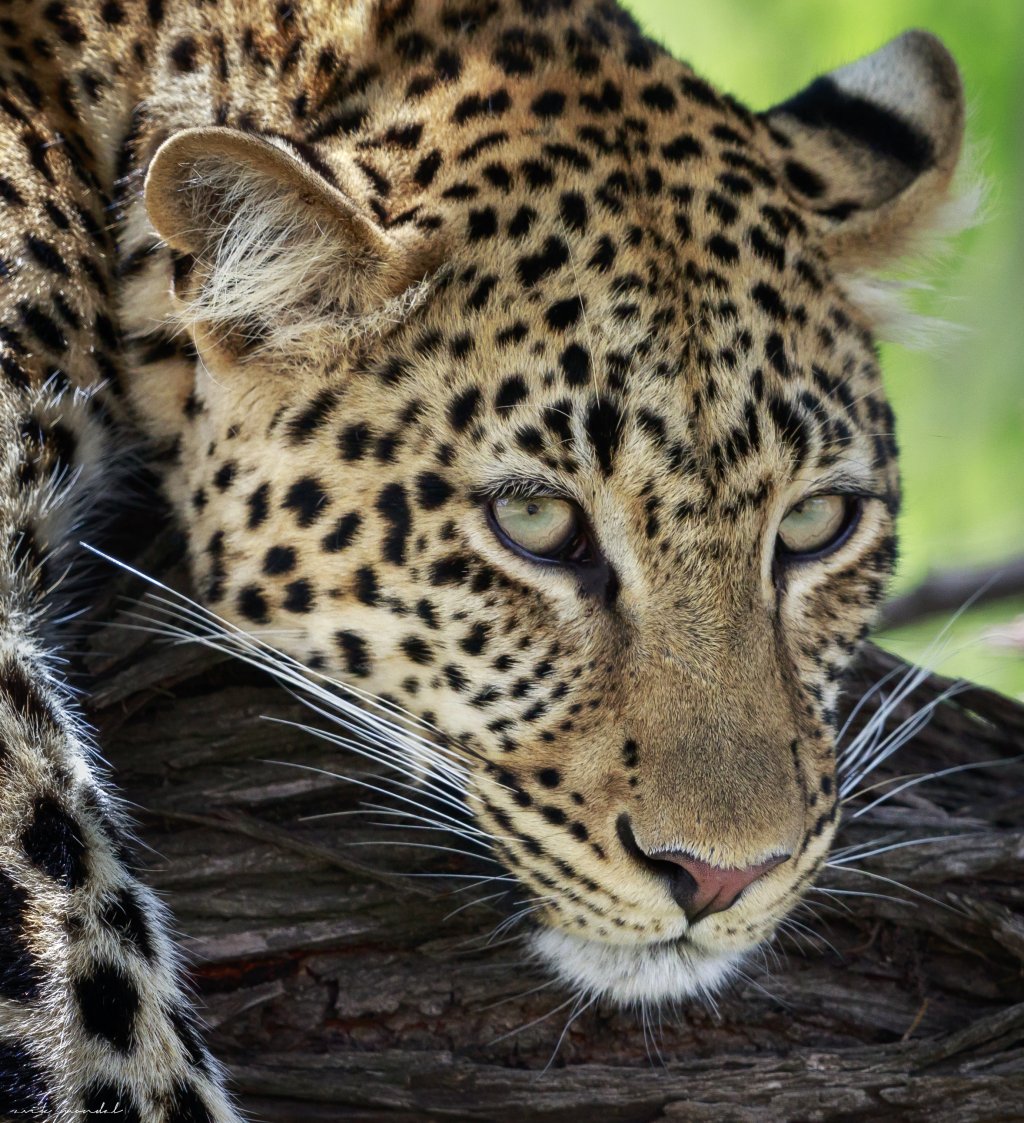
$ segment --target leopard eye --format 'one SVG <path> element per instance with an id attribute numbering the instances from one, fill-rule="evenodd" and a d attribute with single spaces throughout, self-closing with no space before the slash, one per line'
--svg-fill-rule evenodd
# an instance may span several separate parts
<path id="1" fill-rule="evenodd" d="M 852 528 L 857 505 L 853 497 L 845 495 L 825 495 L 807 498 L 793 506 L 782 521 L 779 528 L 778 539 L 781 552 L 787 555 L 818 555 L 836 547 L 845 539 Z"/>
<path id="2" fill-rule="evenodd" d="M 547 560 L 569 560 L 583 536 L 583 520 L 578 508 L 572 503 L 561 498 L 539 496 L 527 498 L 498 498 L 491 503 L 490 510 L 500 537 L 513 547 L 535 557 Z"/>

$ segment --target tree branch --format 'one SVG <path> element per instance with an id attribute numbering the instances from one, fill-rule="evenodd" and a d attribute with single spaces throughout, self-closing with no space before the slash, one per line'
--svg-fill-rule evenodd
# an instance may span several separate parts
<path id="1" fill-rule="evenodd" d="M 991 566 L 948 570 L 931 573 L 919 586 L 907 593 L 893 598 L 883 608 L 878 630 L 886 630 L 903 626 L 933 615 L 955 613 L 969 601 L 975 605 L 1024 594 L 1024 555 Z"/>

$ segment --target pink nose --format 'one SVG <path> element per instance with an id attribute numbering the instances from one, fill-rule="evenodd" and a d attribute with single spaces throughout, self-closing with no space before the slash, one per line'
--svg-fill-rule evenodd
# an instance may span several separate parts
<path id="1" fill-rule="evenodd" d="M 738 898 L 752 883 L 787 859 L 787 854 L 744 868 L 725 868 L 714 866 L 685 853 L 661 852 L 649 855 L 656 865 L 669 866 L 665 871 L 672 895 L 692 923 L 704 917 L 730 908 Z"/>

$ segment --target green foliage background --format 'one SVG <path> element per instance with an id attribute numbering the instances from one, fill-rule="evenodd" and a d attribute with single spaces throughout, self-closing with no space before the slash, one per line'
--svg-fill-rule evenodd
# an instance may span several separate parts
<path id="1" fill-rule="evenodd" d="M 951 254 L 932 266 L 926 278 L 933 290 L 919 294 L 915 306 L 960 328 L 926 352 L 883 347 L 887 386 L 897 415 L 905 491 L 897 591 L 917 584 L 930 569 L 997 561 L 1024 551 L 1024 109 L 1024 3 L 1005 0 L 625 0 L 646 31 L 706 77 L 756 110 L 765 108 L 795 93 L 816 75 L 870 52 L 907 28 L 923 27 L 940 35 L 961 65 L 970 106 L 969 143 L 975 164 L 989 184 L 983 223 L 958 238 Z M 1024 610 L 1024 599 L 969 612 L 953 626 L 938 670 L 983 681 L 1014 695 L 1024 695 L 1024 655 L 998 650 L 980 637 Z M 899 653 L 921 660 L 946 621 L 937 619 L 883 637 Z"/>

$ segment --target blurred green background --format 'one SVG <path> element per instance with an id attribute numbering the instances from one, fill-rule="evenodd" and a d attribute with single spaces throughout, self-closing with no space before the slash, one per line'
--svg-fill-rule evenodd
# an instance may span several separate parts
<path id="1" fill-rule="evenodd" d="M 1024 2 L 997 0 L 625 0 L 646 31 L 706 77 L 756 110 L 766 108 L 802 88 L 814 76 L 870 52 L 907 28 L 922 27 L 939 34 L 956 57 L 963 72 L 969 103 L 969 141 L 976 165 L 989 183 L 983 223 L 956 239 L 952 250 L 926 277 L 932 288 L 915 299 L 916 308 L 960 327 L 926 352 L 885 345 L 883 355 L 887 385 L 897 416 L 905 490 L 897 592 L 913 587 L 931 570 L 996 562 L 1024 552 L 1024 121 Z M 1024 650 L 991 642 L 1024 608 L 1024 598 L 998 602 L 964 614 L 951 629 L 936 670 L 981 681 L 1016 696 L 1024 696 Z M 881 641 L 908 658 L 922 660 L 947 619 L 933 618 L 881 637 Z"/>

